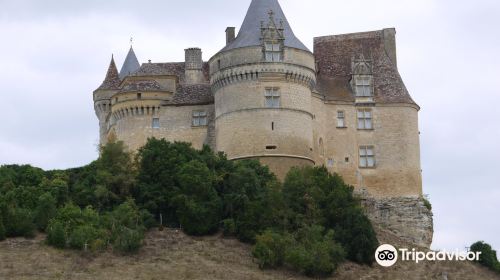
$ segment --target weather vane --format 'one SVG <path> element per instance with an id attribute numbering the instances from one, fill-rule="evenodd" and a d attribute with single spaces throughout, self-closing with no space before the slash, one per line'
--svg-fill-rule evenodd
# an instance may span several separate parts
<path id="1" fill-rule="evenodd" d="M 133 43 L 133 37 L 130 37 L 130 44 L 132 47 Z"/>

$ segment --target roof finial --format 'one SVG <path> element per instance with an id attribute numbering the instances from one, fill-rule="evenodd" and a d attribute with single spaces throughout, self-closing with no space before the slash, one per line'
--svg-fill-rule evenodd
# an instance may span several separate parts
<path id="1" fill-rule="evenodd" d="M 132 48 L 133 42 L 133 37 L 130 37 L 130 45 Z"/>

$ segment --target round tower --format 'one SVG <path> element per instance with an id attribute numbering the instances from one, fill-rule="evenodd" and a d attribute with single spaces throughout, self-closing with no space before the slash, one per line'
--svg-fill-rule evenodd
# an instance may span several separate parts
<path id="1" fill-rule="evenodd" d="M 311 93 L 316 81 L 314 56 L 295 36 L 277 0 L 253 0 L 238 34 L 235 38 L 228 38 L 226 47 L 210 59 L 210 79 L 215 99 L 216 123 L 216 144 L 217 150 L 226 152 L 230 159 L 257 158 L 282 179 L 291 166 L 313 165 L 313 141 L 312 122 L 314 117 L 311 111 Z"/>
<path id="2" fill-rule="evenodd" d="M 110 117 L 111 111 L 111 98 L 114 94 L 118 92 L 119 88 L 121 82 L 113 56 L 112 56 L 110 64 L 108 68 L 106 76 L 102 84 L 95 90 L 93 94 L 94 104 L 95 113 L 98 118 L 99 122 L 99 126 L 100 144 L 103 145 L 107 142 L 108 122 Z"/>

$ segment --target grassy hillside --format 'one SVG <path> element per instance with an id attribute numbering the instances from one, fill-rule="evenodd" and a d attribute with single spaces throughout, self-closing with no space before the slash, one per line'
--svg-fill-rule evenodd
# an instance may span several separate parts
<path id="1" fill-rule="evenodd" d="M 286 270 L 260 270 L 251 258 L 251 247 L 234 239 L 226 239 L 218 235 L 203 237 L 190 237 L 177 230 L 167 229 L 161 232 L 153 229 L 146 234 L 145 244 L 136 255 L 121 255 L 109 251 L 95 255 L 77 251 L 55 249 L 44 244 L 44 236 L 38 235 L 35 239 L 15 238 L 0 242 L 0 279 L 121 279 L 229 279 L 312 279 Z M 471 280 L 492 279 L 500 279 L 499 276 L 476 264 L 451 262 L 412 264 L 414 263 L 399 263 L 390 268 L 362 266 L 346 261 L 331 279 L 443 279 L 443 272 L 447 273 L 449 279 Z M 381 242 L 400 244 L 402 242 L 389 233 L 379 230 L 378 235 Z"/>

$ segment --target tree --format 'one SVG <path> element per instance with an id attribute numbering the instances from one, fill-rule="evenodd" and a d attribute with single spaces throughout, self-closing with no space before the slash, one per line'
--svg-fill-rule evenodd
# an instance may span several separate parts
<path id="1" fill-rule="evenodd" d="M 213 232 L 218 229 L 221 218 L 221 213 L 222 203 L 214 187 L 214 177 L 205 164 L 199 161 L 193 160 L 181 166 L 177 179 L 180 187 L 179 194 L 174 197 L 173 204 L 177 208 L 176 212 L 178 219 L 186 233 L 196 235 L 201 235 Z"/>
<path id="2" fill-rule="evenodd" d="M 491 269 L 500 273 L 500 263 L 497 258 L 497 254 L 495 250 L 492 249 L 491 245 L 482 241 L 478 241 L 471 245 L 470 250 L 470 251 L 475 252 L 481 252 L 478 262 L 486 267 L 490 268 Z"/>
<path id="3" fill-rule="evenodd" d="M 57 212 L 56 203 L 56 199 L 49 193 L 45 193 L 39 198 L 38 205 L 35 210 L 34 215 L 34 220 L 37 227 L 40 231 L 45 231 L 46 228 L 50 220 L 55 216 Z"/>

